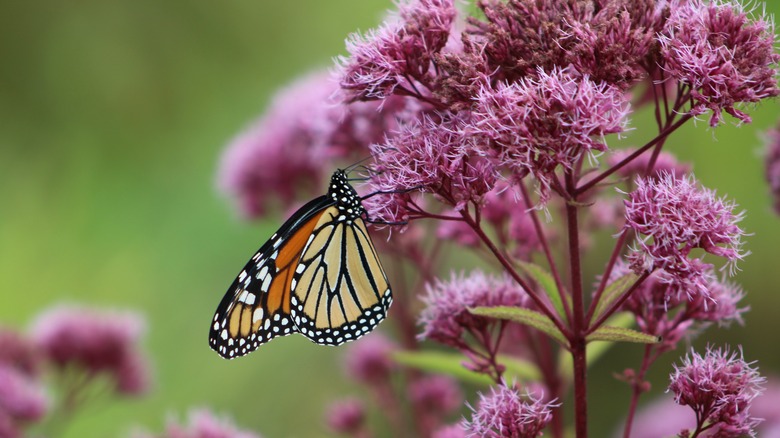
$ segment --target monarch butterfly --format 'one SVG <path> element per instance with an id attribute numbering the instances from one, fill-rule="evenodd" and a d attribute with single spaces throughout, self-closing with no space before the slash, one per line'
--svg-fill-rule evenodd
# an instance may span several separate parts
<path id="1" fill-rule="evenodd" d="M 223 357 L 230 359 L 248 354 L 259 346 L 278 336 L 300 333 L 319 345 L 338 345 L 357 339 L 374 329 L 385 317 L 392 302 L 391 289 L 363 220 L 365 210 L 355 189 L 350 185 L 345 171 L 337 170 L 332 176 L 328 193 L 311 201 L 295 212 L 281 227 L 251 258 L 230 286 L 218 307 L 211 326 L 209 338 L 210 347 Z"/>

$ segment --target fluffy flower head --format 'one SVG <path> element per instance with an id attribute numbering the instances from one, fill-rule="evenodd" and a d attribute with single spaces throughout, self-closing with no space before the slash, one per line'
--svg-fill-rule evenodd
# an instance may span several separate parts
<path id="1" fill-rule="evenodd" d="M 754 102 L 780 94 L 777 82 L 777 66 L 780 56 L 774 53 L 774 29 L 771 21 L 762 17 L 752 22 L 741 3 L 729 0 L 692 0 L 674 3 L 664 32 L 660 36 L 665 68 L 672 77 L 689 86 L 694 103 L 692 114 L 701 114 L 707 110 L 711 110 L 710 126 L 717 126 L 722 120 L 721 112 L 725 111 L 743 122 L 750 123 L 751 117 L 734 107 L 738 104 Z"/>
<path id="2" fill-rule="evenodd" d="M 721 326 L 727 326 L 734 322 L 742 323 L 742 314 L 749 309 L 738 305 L 745 294 L 739 286 L 719 279 L 712 268 L 708 267 L 704 273 L 707 295 L 697 294 L 690 297 L 684 294 L 674 294 L 669 291 L 675 287 L 664 280 L 662 271 L 657 271 L 650 275 L 634 292 L 623 305 L 623 309 L 633 314 L 640 331 L 662 337 L 662 342 L 657 348 L 671 350 L 676 348 L 678 342 L 693 329 L 716 323 Z M 625 261 L 619 261 L 615 266 L 610 276 L 610 283 L 632 271 Z"/>
<path id="3" fill-rule="evenodd" d="M 717 197 L 714 191 L 699 187 L 695 179 L 691 176 L 680 178 L 670 174 L 662 174 L 655 178 L 637 178 L 636 188 L 625 202 L 626 208 L 626 227 L 639 235 L 638 246 L 631 256 L 632 266 L 637 273 L 647 270 L 661 269 L 665 272 L 661 279 L 677 286 L 677 292 L 684 292 L 691 296 L 699 293 L 707 295 L 704 273 L 708 266 L 699 259 L 689 259 L 688 254 L 695 248 L 700 248 L 711 254 L 726 258 L 732 268 L 745 254 L 741 249 L 741 237 L 745 234 L 737 224 L 743 217 L 742 213 L 734 213 L 735 204 Z"/>
<path id="4" fill-rule="evenodd" d="M 470 420 L 464 423 L 467 431 L 466 436 L 470 438 L 526 438 L 540 436 L 542 431 L 552 418 L 552 408 L 556 405 L 552 403 L 546 403 L 528 394 L 524 396 L 514 389 L 503 386 L 496 388 L 491 388 L 491 394 L 487 395 L 481 394 L 478 408 L 474 410 Z"/>
<path id="5" fill-rule="evenodd" d="M 717 433 L 712 436 L 725 437 L 737 437 L 747 434 L 755 436 L 754 429 L 760 421 L 750 415 L 750 404 L 762 391 L 762 386 L 765 380 L 752 365 L 744 360 L 741 354 L 724 349 L 709 349 L 703 356 L 693 351 L 684 359 L 682 365 L 676 366 L 668 390 L 673 393 L 678 404 L 691 407 L 701 423 L 709 422 Z"/>
<path id="6" fill-rule="evenodd" d="M 485 158 L 470 156 L 468 139 L 459 131 L 462 121 L 450 115 L 428 116 L 404 126 L 384 144 L 371 146 L 376 164 L 373 169 L 372 190 L 393 194 L 373 196 L 365 205 L 371 218 L 393 222 L 408 220 L 410 198 L 409 191 L 416 190 L 433 193 L 446 203 L 460 210 L 468 201 L 479 202 L 495 183 L 497 176 L 494 166 Z"/>
<path id="7" fill-rule="evenodd" d="M 398 0 L 398 15 L 393 17 L 380 27 L 365 34 L 352 34 L 347 41 L 348 57 L 340 59 L 339 83 L 351 100 L 367 100 L 384 99 L 395 93 L 397 88 L 401 87 L 407 92 L 415 88 L 415 82 L 425 82 L 433 55 L 439 52 L 447 43 L 451 26 L 456 14 L 453 0 Z"/>
<path id="8" fill-rule="evenodd" d="M 438 280 L 427 286 L 427 294 L 424 300 L 426 306 L 420 317 L 420 322 L 423 326 L 422 339 L 430 339 L 450 345 L 459 345 L 463 331 L 472 329 L 478 330 L 490 324 L 495 320 L 470 314 L 468 308 L 483 306 L 515 306 L 528 305 L 529 297 L 525 291 L 507 276 L 489 276 L 479 271 L 475 271 L 467 276 L 452 274 L 449 281 Z"/>
<path id="9" fill-rule="evenodd" d="M 519 178 L 531 174 L 538 180 L 543 201 L 549 192 L 550 180 L 558 167 L 571 169 L 585 153 L 607 150 L 604 135 L 622 132 L 626 125 L 629 106 L 625 95 L 617 88 L 593 82 L 586 76 L 580 76 L 572 68 L 562 69 L 556 68 L 550 73 L 539 71 L 537 80 L 528 78 L 509 84 L 502 83 L 495 87 L 484 87 L 477 98 L 474 113 L 473 128 L 474 134 L 489 140 L 487 148 L 483 152 L 498 159 L 501 164 Z"/>

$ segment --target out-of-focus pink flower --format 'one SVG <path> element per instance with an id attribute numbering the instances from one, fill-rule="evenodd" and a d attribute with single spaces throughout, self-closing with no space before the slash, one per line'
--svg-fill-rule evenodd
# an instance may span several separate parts
<path id="1" fill-rule="evenodd" d="M 717 126 L 722 120 L 721 112 L 725 111 L 743 122 L 750 123 L 751 117 L 734 107 L 738 104 L 754 102 L 780 94 L 777 82 L 777 66 L 780 56 L 774 52 L 775 42 L 773 25 L 770 19 L 759 17 L 753 20 L 739 2 L 730 0 L 691 0 L 674 2 L 664 32 L 659 35 L 666 71 L 674 78 L 690 87 L 694 102 L 692 114 L 701 114 L 708 110 L 712 111 L 710 126 Z"/>
<path id="2" fill-rule="evenodd" d="M 21 436 L 21 431 L 24 425 L 41 420 L 48 409 L 49 401 L 40 384 L 22 371 L 7 364 L 0 364 L 0 436 Z"/>
<path id="3" fill-rule="evenodd" d="M 30 339 L 12 329 L 0 326 L 0 365 L 7 365 L 15 368 L 31 376 L 37 375 L 41 364 L 41 355 L 36 350 Z"/>
<path id="4" fill-rule="evenodd" d="M 737 224 L 743 217 L 742 213 L 734 214 L 735 204 L 717 197 L 714 191 L 699 187 L 693 176 L 679 178 L 669 174 L 662 174 L 655 178 L 637 178 L 636 188 L 625 202 L 626 208 L 626 227 L 638 234 L 637 247 L 631 255 L 632 268 L 638 273 L 659 269 L 663 269 L 662 281 L 675 285 L 674 293 L 684 293 L 690 296 L 708 293 L 704 273 L 709 267 L 699 259 L 689 259 L 688 254 L 695 248 L 700 248 L 711 254 L 726 258 L 732 270 L 736 262 L 744 257 L 745 253 L 741 249 L 741 237 L 745 234 Z"/>
<path id="5" fill-rule="evenodd" d="M 452 241 L 462 246 L 469 247 L 478 247 L 481 243 L 479 236 L 475 233 L 474 229 L 464 221 L 447 220 L 445 221 L 441 221 L 437 229 L 437 236 L 441 239 Z"/>
<path id="6" fill-rule="evenodd" d="M 160 434 L 136 433 L 133 438 L 261 438 L 258 434 L 245 430 L 238 429 L 231 421 L 226 418 L 220 418 L 208 410 L 204 409 L 190 411 L 187 424 L 181 424 L 175 421 L 169 421 L 164 432 Z"/>
<path id="7" fill-rule="evenodd" d="M 689 164 L 678 162 L 675 156 L 668 152 L 663 151 L 658 156 L 654 164 L 651 175 L 670 174 L 677 177 L 681 177 L 686 174 L 690 173 L 691 167 Z M 640 155 L 620 168 L 616 173 L 622 177 L 632 179 L 646 176 L 652 153 L 649 151 Z M 626 148 L 612 151 L 607 159 L 607 163 L 610 167 L 616 165 L 628 157 L 637 150 L 633 148 Z"/>
<path id="8" fill-rule="evenodd" d="M 395 363 L 391 356 L 397 348 L 393 342 L 379 332 L 375 332 L 354 343 L 348 348 L 345 364 L 349 377 L 354 378 L 361 382 L 369 384 L 381 384 L 386 383 L 395 367 Z"/>
<path id="9" fill-rule="evenodd" d="M 489 145 L 481 151 L 488 156 L 495 157 L 500 164 L 519 179 L 531 174 L 536 178 L 542 202 L 548 201 L 551 182 L 557 168 L 572 169 L 584 154 L 606 150 L 605 135 L 622 132 L 626 126 L 629 107 L 625 94 L 615 87 L 593 82 L 586 76 L 580 76 L 572 68 L 562 69 L 557 68 L 549 73 L 540 71 L 536 79 L 525 79 L 509 84 L 500 83 L 495 87 L 483 87 L 477 99 L 469 132 L 476 136 L 486 138 L 490 142 L 476 142 Z"/>
<path id="10" fill-rule="evenodd" d="M 457 423 L 455 424 L 449 425 L 441 427 L 432 433 L 431 438 L 466 438 L 466 431 L 462 423 Z"/>
<path id="11" fill-rule="evenodd" d="M 409 394 L 409 398 L 416 410 L 440 416 L 446 415 L 456 411 L 463 405 L 463 395 L 456 381 L 446 376 L 427 376 L 414 381 L 410 386 L 408 390 Z"/>
<path id="12" fill-rule="evenodd" d="M 668 390 L 675 394 L 675 402 L 681 405 L 688 406 L 695 412 L 699 428 L 707 422 L 718 437 L 738 437 L 747 434 L 755 437 L 754 429 L 761 422 L 749 412 L 752 402 L 761 392 L 765 379 L 760 376 L 756 368 L 751 367 L 752 363 L 746 362 L 740 353 L 730 351 L 726 348 L 722 349 L 708 348 L 704 356 L 693 351 L 683 359 L 682 365 L 675 365 L 675 370 L 670 377 L 671 381 Z"/>
<path id="13" fill-rule="evenodd" d="M 144 320 L 140 314 L 127 311 L 110 311 L 74 306 L 58 306 L 42 313 L 37 318 L 32 328 L 32 337 L 36 345 L 56 368 L 61 369 L 76 367 L 90 374 L 105 373 L 115 382 L 117 392 L 121 394 L 138 394 L 147 391 L 148 365 L 139 349 L 139 343 L 145 327 Z"/>
<path id="14" fill-rule="evenodd" d="M 423 327 L 423 332 L 419 335 L 421 339 L 431 339 L 448 345 L 459 346 L 463 342 L 461 338 L 464 331 L 469 330 L 480 331 L 496 320 L 471 314 L 468 309 L 473 307 L 488 306 L 528 306 L 530 300 L 526 292 L 507 276 L 489 276 L 480 271 L 473 271 L 469 276 L 452 274 L 449 281 L 437 280 L 427 286 L 427 294 L 423 299 L 426 305 L 420 316 L 420 323 Z"/>
<path id="15" fill-rule="evenodd" d="M 363 428 L 366 418 L 366 414 L 363 401 L 351 398 L 334 402 L 329 406 L 326 416 L 326 421 L 330 429 L 338 433 L 350 435 L 356 434 Z"/>
<path id="16" fill-rule="evenodd" d="M 219 170 L 218 185 L 223 192 L 237 200 L 241 211 L 246 217 L 253 218 L 262 214 L 272 200 L 277 200 L 284 208 L 293 205 L 302 193 L 308 197 L 321 191 L 319 184 L 327 167 L 322 164 L 340 159 L 360 160 L 369 153 L 367 145 L 384 140 L 388 131 L 396 129 L 397 120 L 413 117 L 422 107 L 413 101 L 397 96 L 380 103 L 370 102 L 345 105 L 334 98 L 339 86 L 326 72 L 318 72 L 302 78 L 281 91 L 274 97 L 265 114 L 234 139 L 224 152 Z"/>
<path id="17" fill-rule="evenodd" d="M 398 0 L 398 15 L 390 18 L 382 26 L 363 35 L 357 33 L 350 35 L 347 41 L 349 56 L 340 59 L 339 83 L 351 100 L 365 100 L 384 99 L 395 93 L 410 94 L 420 85 L 425 86 L 432 80 L 428 75 L 433 57 L 446 45 L 456 13 L 453 0 Z"/>
<path id="18" fill-rule="evenodd" d="M 754 399 L 751 408 L 751 413 L 754 417 L 763 419 L 757 430 L 757 436 L 764 438 L 780 438 L 780 409 L 777 408 L 780 406 L 780 379 L 776 376 L 769 376 L 763 392 Z"/>
<path id="19" fill-rule="evenodd" d="M 552 418 L 552 409 L 556 403 L 546 403 L 528 394 L 522 395 L 515 389 L 500 386 L 496 388 L 491 388 L 491 394 L 487 395 L 481 394 L 479 404 L 476 409 L 472 408 L 473 413 L 470 420 L 465 421 L 466 436 L 470 438 L 525 438 L 540 436 L 543 430 Z"/>
<path id="20" fill-rule="evenodd" d="M 222 157 L 217 183 L 222 191 L 238 200 L 241 212 L 248 217 L 254 217 L 263 213 L 270 199 L 280 199 L 285 206 L 289 206 L 295 198 L 296 191 L 316 187 L 321 179 L 323 170 L 321 152 L 315 145 L 318 141 L 319 125 L 334 122 L 341 110 L 328 101 L 337 87 L 325 73 L 316 73 L 301 79 L 277 93 L 265 114 L 231 141 Z"/>
<path id="21" fill-rule="evenodd" d="M 669 437 L 676 436 L 681 430 L 695 428 L 696 420 L 694 412 L 685 406 L 681 406 L 675 403 L 673 398 L 666 395 L 642 407 L 636 414 L 632 423 L 631 438 L 648 438 Z M 624 424 L 613 434 L 613 438 L 618 438 L 623 437 Z"/>
<path id="22" fill-rule="evenodd" d="M 773 204 L 775 212 L 780 216 L 780 123 L 778 125 L 768 130 L 765 135 L 765 176 L 770 188 L 773 199 Z"/>
<path id="23" fill-rule="evenodd" d="M 388 222 L 407 221 L 414 210 L 408 206 L 411 191 L 420 191 L 432 193 L 449 205 L 461 210 L 469 201 L 479 203 L 482 198 L 494 185 L 497 177 L 496 170 L 488 160 L 468 154 L 468 140 L 460 131 L 461 120 L 448 114 L 426 116 L 419 121 L 404 126 L 384 144 L 371 146 L 375 162 L 371 183 L 372 190 L 391 194 L 374 196 L 365 203 L 370 217 Z"/>

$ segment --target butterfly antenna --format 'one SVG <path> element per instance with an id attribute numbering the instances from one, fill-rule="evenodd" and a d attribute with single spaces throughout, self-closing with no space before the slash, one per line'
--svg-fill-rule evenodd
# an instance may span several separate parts
<path id="1" fill-rule="evenodd" d="M 361 167 L 365 168 L 366 167 L 361 164 L 368 160 L 373 158 L 373 155 L 369 155 L 369 156 L 362 159 L 352 164 L 344 169 L 342 170 L 347 174 L 351 172 L 355 169 Z"/>

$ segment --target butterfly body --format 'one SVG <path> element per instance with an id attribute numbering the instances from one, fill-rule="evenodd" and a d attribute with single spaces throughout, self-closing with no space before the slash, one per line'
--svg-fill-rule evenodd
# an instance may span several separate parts
<path id="1" fill-rule="evenodd" d="M 320 345 L 338 345 L 358 338 L 369 332 L 384 319 L 392 301 L 391 289 L 363 221 L 365 212 L 358 194 L 349 183 L 345 173 L 339 169 L 332 177 L 327 195 L 312 200 L 297 211 L 282 226 L 253 256 L 232 283 L 217 309 L 210 332 L 209 341 L 211 348 L 225 358 L 233 358 L 247 354 L 275 337 L 298 332 Z"/>

